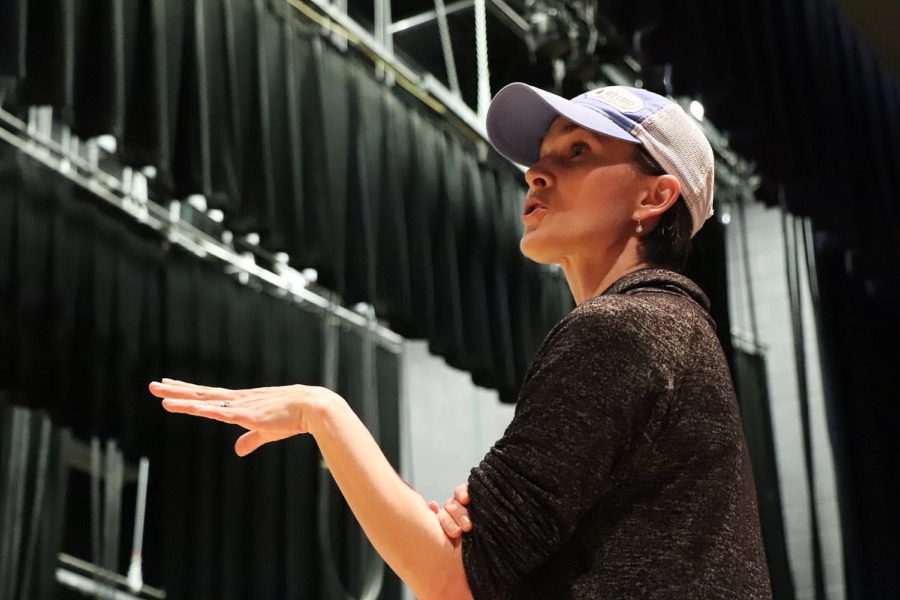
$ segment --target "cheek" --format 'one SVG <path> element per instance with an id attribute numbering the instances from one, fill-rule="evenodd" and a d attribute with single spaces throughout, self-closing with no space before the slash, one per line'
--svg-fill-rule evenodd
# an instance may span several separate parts
<path id="1" fill-rule="evenodd" d="M 609 228 L 611 224 L 622 220 L 627 206 L 622 189 L 621 182 L 600 173 L 584 179 L 581 184 L 565 193 L 565 210 L 559 215 L 566 219 L 567 225 L 578 231 L 585 231 Z"/>
<path id="2" fill-rule="evenodd" d="M 596 170 L 583 180 L 573 195 L 577 200 L 577 204 L 573 207 L 580 217 L 595 224 L 623 223 L 628 221 L 632 212 L 632 206 L 639 193 L 637 182 L 629 169 L 617 167 Z"/>

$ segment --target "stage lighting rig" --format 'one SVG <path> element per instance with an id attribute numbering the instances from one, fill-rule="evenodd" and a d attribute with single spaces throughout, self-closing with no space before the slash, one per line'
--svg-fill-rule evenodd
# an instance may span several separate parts
<path id="1" fill-rule="evenodd" d="M 602 79 L 601 66 L 611 62 L 620 62 L 627 46 L 613 24 L 598 13 L 596 0 L 525 0 L 524 16 L 530 27 L 526 38 L 533 62 L 543 60 L 553 63 L 558 88 L 565 76 L 583 82 L 593 82 Z"/>

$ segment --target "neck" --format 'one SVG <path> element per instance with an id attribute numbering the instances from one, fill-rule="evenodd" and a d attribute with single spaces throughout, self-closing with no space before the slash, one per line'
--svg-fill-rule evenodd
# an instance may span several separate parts
<path id="1" fill-rule="evenodd" d="M 571 292 L 577 305 L 601 294 L 612 284 L 627 273 L 650 267 L 648 263 L 640 258 L 636 245 L 628 244 L 628 251 L 611 256 L 565 257 L 559 263 L 565 274 Z"/>

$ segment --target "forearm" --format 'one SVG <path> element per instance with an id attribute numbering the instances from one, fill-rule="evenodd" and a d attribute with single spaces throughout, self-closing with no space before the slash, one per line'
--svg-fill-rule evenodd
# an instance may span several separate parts
<path id="1" fill-rule="evenodd" d="M 336 396 L 333 402 L 325 402 L 311 414 L 308 422 L 309 430 L 316 440 L 329 469 L 357 519 L 375 548 L 398 575 L 422 600 L 439 599 L 471 598 L 462 565 L 461 545 L 452 543 L 445 535 L 436 517 L 427 506 L 423 498 L 402 480 L 387 460 L 370 433 L 345 401 Z"/>

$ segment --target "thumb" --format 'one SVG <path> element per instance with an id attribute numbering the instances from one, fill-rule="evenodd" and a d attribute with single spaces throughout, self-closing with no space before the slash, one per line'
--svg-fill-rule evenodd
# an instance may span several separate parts
<path id="1" fill-rule="evenodd" d="M 243 457 L 249 454 L 267 442 L 259 433 L 258 431 L 250 430 L 239 437 L 235 444 L 235 451 L 237 455 Z"/>
<path id="2" fill-rule="evenodd" d="M 433 501 L 428 502 L 427 505 L 428 506 L 430 510 L 436 514 L 439 512 L 440 508 L 439 504 L 435 501 L 431 500 Z"/>

